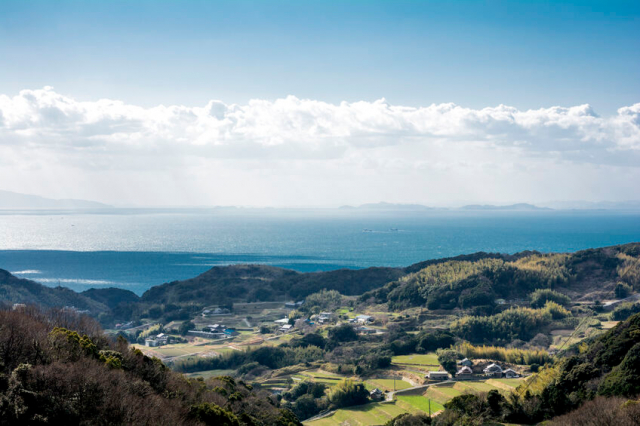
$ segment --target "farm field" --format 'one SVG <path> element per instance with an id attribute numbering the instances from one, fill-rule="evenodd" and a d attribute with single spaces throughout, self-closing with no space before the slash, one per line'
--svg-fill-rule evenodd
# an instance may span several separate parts
<path id="1" fill-rule="evenodd" d="M 492 385 L 485 382 L 456 382 L 453 388 L 462 392 L 462 393 L 469 392 L 488 392 L 495 389 L 502 390 Z"/>
<path id="2" fill-rule="evenodd" d="M 149 347 L 138 344 L 131 345 L 148 355 L 155 356 L 165 359 L 179 357 L 183 357 L 188 355 L 195 356 L 207 354 L 214 356 L 235 350 L 228 347 L 219 345 L 208 345 L 188 343 L 182 344 L 175 344 L 156 347 Z"/>
<path id="3" fill-rule="evenodd" d="M 423 354 L 407 355 L 396 356 L 392 357 L 392 364 L 410 365 L 421 366 L 435 366 L 439 367 L 439 363 L 437 359 L 437 355 L 434 353 L 427 354 Z"/>
<path id="4" fill-rule="evenodd" d="M 320 426 L 333 426 L 345 424 L 352 426 L 381 425 L 401 414 L 408 412 L 415 412 L 419 410 L 415 409 L 410 410 L 400 407 L 395 402 L 391 403 L 371 403 L 360 406 L 346 408 L 337 410 L 333 415 L 324 418 L 309 422 L 303 422 L 307 425 Z"/>
<path id="5" fill-rule="evenodd" d="M 462 392 L 452 387 L 444 387 L 432 386 L 427 389 L 424 395 L 429 398 L 441 404 L 444 404 L 454 397 L 462 394 Z"/>
<path id="6" fill-rule="evenodd" d="M 417 410 L 422 411 L 428 414 L 430 409 L 431 414 L 433 414 L 444 409 L 443 405 L 434 400 L 421 395 L 397 395 L 398 403 L 401 407 L 409 409 L 412 407 Z M 403 404 L 407 404 L 411 407 L 407 407 Z"/>
<path id="7" fill-rule="evenodd" d="M 208 371 L 203 371 L 192 373 L 184 373 L 184 375 L 190 378 L 199 378 L 208 379 L 212 377 L 223 376 L 232 376 L 236 373 L 235 370 L 206 370 Z"/>
<path id="8" fill-rule="evenodd" d="M 366 388 L 371 390 L 375 388 L 379 388 L 381 390 L 394 391 L 394 379 L 371 379 L 365 381 Z M 395 381 L 395 390 L 399 390 L 406 389 L 413 386 L 408 382 L 399 379 Z"/>
<path id="9" fill-rule="evenodd" d="M 516 389 L 520 384 L 524 383 L 523 379 L 519 378 L 513 379 L 499 378 L 501 379 L 491 379 L 487 381 L 488 384 L 492 384 L 499 388 L 512 391 Z"/>

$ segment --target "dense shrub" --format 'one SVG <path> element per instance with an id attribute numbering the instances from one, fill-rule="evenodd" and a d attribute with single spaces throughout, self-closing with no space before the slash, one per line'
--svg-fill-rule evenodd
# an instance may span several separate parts
<path id="1" fill-rule="evenodd" d="M 530 365 L 536 364 L 541 365 L 551 361 L 551 358 L 545 350 L 539 350 L 513 349 L 495 346 L 475 346 L 466 342 L 464 342 L 456 346 L 456 351 L 463 355 L 464 357 L 482 359 L 491 359 L 497 361 L 501 361 L 515 364 Z"/>
<path id="2" fill-rule="evenodd" d="M 455 335 L 471 342 L 498 341 L 506 342 L 517 339 L 528 340 L 539 331 L 541 327 L 550 323 L 554 316 L 561 317 L 570 313 L 553 302 L 546 302 L 549 304 L 543 309 L 513 308 L 492 316 L 486 317 L 468 316 L 455 321 L 451 327 L 451 331 Z"/>
<path id="3" fill-rule="evenodd" d="M 366 389 L 363 383 L 358 383 L 351 380 L 344 380 L 333 387 L 329 395 L 329 400 L 333 407 L 338 408 L 364 404 L 369 401 L 369 393 Z"/>
<path id="4" fill-rule="evenodd" d="M 635 303 L 624 303 L 615 308 L 611 315 L 611 318 L 616 321 L 623 321 L 635 314 L 640 312 L 640 302 Z"/>
<path id="5" fill-rule="evenodd" d="M 529 297 L 532 307 L 536 308 L 540 308 L 544 306 L 548 301 L 552 301 L 563 306 L 567 306 L 571 301 L 569 297 L 563 294 L 553 290 L 549 289 L 538 289 L 530 294 Z"/>

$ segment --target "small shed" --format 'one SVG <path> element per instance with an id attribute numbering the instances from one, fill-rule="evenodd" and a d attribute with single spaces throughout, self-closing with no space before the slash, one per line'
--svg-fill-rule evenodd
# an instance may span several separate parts
<path id="1" fill-rule="evenodd" d="M 429 371 L 426 376 L 428 379 L 433 380 L 445 380 L 449 379 L 449 375 L 447 372 L 443 371 Z"/>
<path id="2" fill-rule="evenodd" d="M 379 400 L 383 399 L 384 395 L 384 394 L 380 389 L 376 388 L 370 392 L 370 397 L 374 400 Z"/>

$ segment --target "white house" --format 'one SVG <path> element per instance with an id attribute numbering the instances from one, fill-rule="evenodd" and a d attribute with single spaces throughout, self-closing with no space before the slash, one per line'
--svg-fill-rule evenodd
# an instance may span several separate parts
<path id="1" fill-rule="evenodd" d="M 374 388 L 370 393 L 370 397 L 375 400 L 379 400 L 383 398 L 384 396 L 383 392 L 377 388 Z"/>
<path id="2" fill-rule="evenodd" d="M 286 324 L 279 328 L 279 331 L 285 333 L 291 330 L 294 327 L 290 324 Z"/>
<path id="3" fill-rule="evenodd" d="M 456 376 L 461 378 L 470 377 L 474 374 L 473 373 L 472 369 L 468 366 L 462 366 L 462 368 L 459 368 L 461 369 L 457 371 Z"/>
<path id="4" fill-rule="evenodd" d="M 502 377 L 503 370 L 500 366 L 494 363 L 492 363 L 483 370 L 484 374 L 489 377 Z"/>
<path id="5" fill-rule="evenodd" d="M 356 316 L 356 322 L 363 324 L 374 322 L 374 318 L 372 316 L 366 315 L 360 315 Z"/>
<path id="6" fill-rule="evenodd" d="M 283 318 L 281 319 L 273 321 L 278 324 L 287 324 L 289 323 L 289 319 L 287 318 Z"/>
<path id="7" fill-rule="evenodd" d="M 507 378 L 515 378 L 519 377 L 519 374 L 514 370 L 509 368 L 509 369 L 503 371 L 504 376 Z"/>

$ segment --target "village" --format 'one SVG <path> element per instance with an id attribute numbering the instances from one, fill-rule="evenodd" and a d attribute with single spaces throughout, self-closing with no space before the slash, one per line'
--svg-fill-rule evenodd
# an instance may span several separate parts
<path id="1" fill-rule="evenodd" d="M 388 333 L 388 326 L 404 317 L 398 313 L 380 312 L 359 312 L 351 306 L 300 316 L 304 301 L 237 303 L 232 308 L 208 307 L 188 322 L 189 330 L 182 321 L 163 324 L 150 321 L 135 327 L 130 323 L 118 324 L 113 333 L 123 333 L 138 342 L 134 345 L 148 355 L 157 357 L 169 366 L 188 359 L 203 359 L 220 356 L 231 351 L 244 351 L 264 346 L 277 346 L 309 333 L 317 333 L 326 337 L 330 328 L 348 324 L 360 336 L 368 337 Z M 328 371 L 322 361 L 291 367 L 252 379 L 251 384 L 268 390 L 279 396 L 300 382 L 310 381 L 325 384 L 329 389 L 345 379 L 362 381 L 368 390 L 372 405 L 367 413 L 378 421 L 386 419 L 388 412 L 394 413 L 424 411 L 439 412 L 448 400 L 457 395 L 472 392 L 486 392 L 493 389 L 505 394 L 515 390 L 529 373 L 527 366 L 520 366 L 488 359 L 475 359 L 465 358 L 458 360 L 455 375 L 449 374 L 439 363 L 435 353 L 393 356 L 390 366 L 362 375 Z M 323 425 L 339 424 L 343 409 L 331 415 L 309 420 L 305 423 Z M 195 378 L 239 374 L 232 370 L 210 370 L 185 374 Z M 358 415 L 359 408 L 353 407 L 351 415 Z"/>

